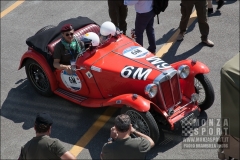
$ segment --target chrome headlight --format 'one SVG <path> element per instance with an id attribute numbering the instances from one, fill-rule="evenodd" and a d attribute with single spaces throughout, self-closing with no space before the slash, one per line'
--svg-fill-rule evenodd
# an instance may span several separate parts
<path id="1" fill-rule="evenodd" d="M 184 79 L 187 78 L 190 72 L 190 70 L 189 66 L 185 65 L 181 65 L 178 69 L 178 73 L 180 77 Z"/>
<path id="2" fill-rule="evenodd" d="M 145 88 L 145 94 L 150 98 L 154 98 L 156 96 L 157 92 L 157 85 L 155 84 L 148 84 Z"/>

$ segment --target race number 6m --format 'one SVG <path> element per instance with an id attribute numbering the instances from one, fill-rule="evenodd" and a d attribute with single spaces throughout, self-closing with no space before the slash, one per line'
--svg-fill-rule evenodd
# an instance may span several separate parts
<path id="1" fill-rule="evenodd" d="M 121 76 L 125 78 L 129 78 L 141 80 L 146 80 L 149 74 L 151 73 L 152 69 L 144 68 L 135 67 L 131 66 L 127 66 L 123 68 L 121 72 Z"/>

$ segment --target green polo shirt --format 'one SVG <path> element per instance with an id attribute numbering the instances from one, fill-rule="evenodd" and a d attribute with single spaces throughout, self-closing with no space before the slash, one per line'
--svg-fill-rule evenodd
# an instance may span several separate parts
<path id="1" fill-rule="evenodd" d="M 35 137 L 33 138 L 24 145 L 21 149 L 20 159 L 50 159 L 60 159 L 61 156 L 67 151 L 62 145 L 58 139 L 50 138 L 49 136 L 45 135 L 43 136 Z"/>
<path id="2" fill-rule="evenodd" d="M 118 139 L 115 141 L 111 143 L 105 143 L 102 150 L 102 158 L 105 159 L 145 159 L 146 157 L 146 153 L 151 149 L 151 145 L 149 141 L 146 139 L 141 137 L 133 138 L 129 137 L 126 139 Z"/>

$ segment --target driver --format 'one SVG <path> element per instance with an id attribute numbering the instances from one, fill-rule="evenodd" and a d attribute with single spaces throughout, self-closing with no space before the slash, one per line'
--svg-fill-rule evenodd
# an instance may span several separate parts
<path id="1" fill-rule="evenodd" d="M 62 38 L 56 45 L 54 49 L 53 60 L 54 58 L 53 66 L 58 69 L 63 70 L 64 70 L 69 74 L 71 74 L 72 73 L 71 68 L 71 63 L 75 63 L 76 59 L 76 56 L 82 51 L 83 47 L 81 40 L 79 43 L 78 40 L 72 35 L 74 34 L 74 30 L 71 24 L 66 24 L 61 28 Z"/>

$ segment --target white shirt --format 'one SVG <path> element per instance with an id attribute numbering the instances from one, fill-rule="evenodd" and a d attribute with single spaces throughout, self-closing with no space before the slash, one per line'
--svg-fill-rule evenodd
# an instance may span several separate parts
<path id="1" fill-rule="evenodd" d="M 124 5 L 135 5 L 135 9 L 137 13 L 145 13 L 149 12 L 153 9 L 152 6 L 153 1 L 151 0 L 124 0 Z"/>

